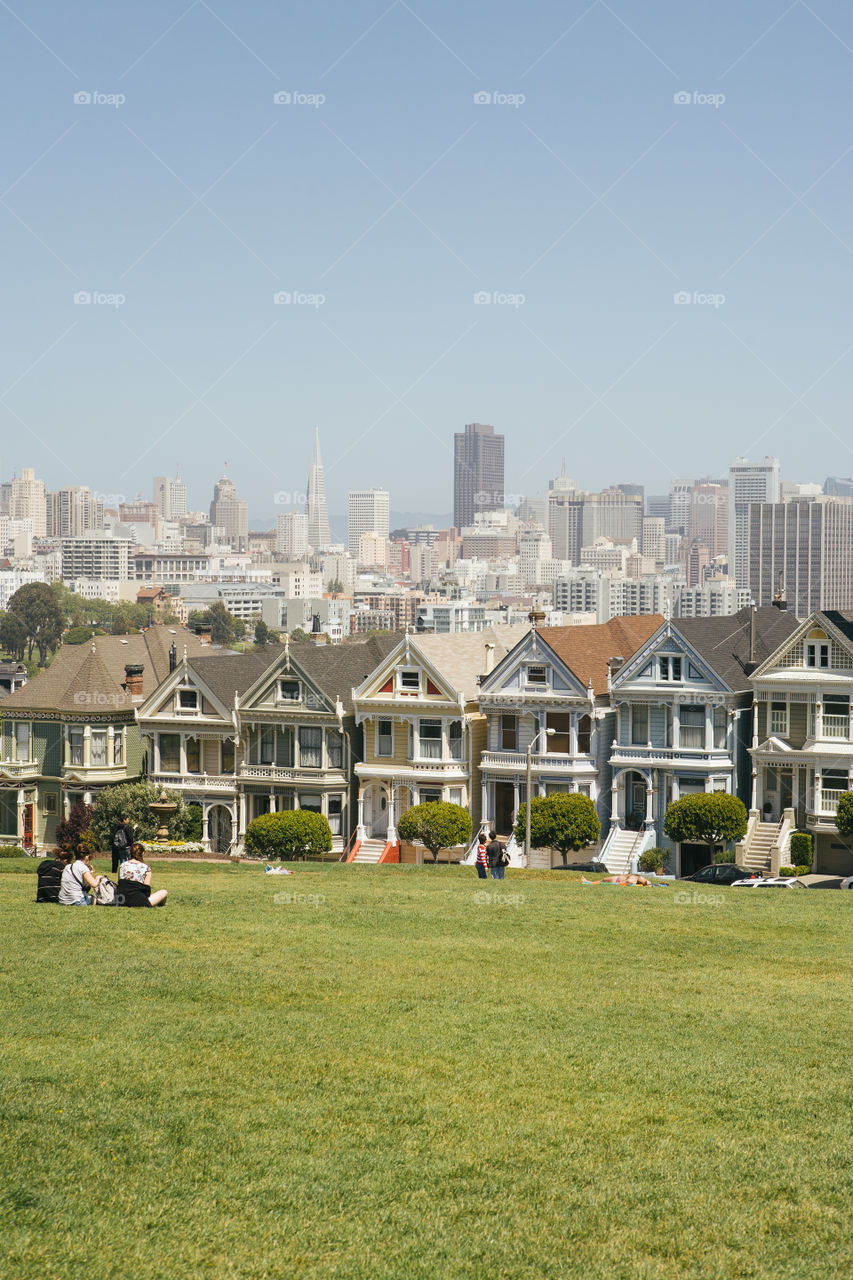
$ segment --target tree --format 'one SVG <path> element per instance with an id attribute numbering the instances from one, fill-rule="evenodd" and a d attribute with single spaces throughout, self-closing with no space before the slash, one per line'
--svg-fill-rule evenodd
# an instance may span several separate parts
<path id="1" fill-rule="evenodd" d="M 317 855 L 330 851 L 332 847 L 332 835 L 327 819 L 321 814 L 306 810 L 291 810 L 260 815 L 250 823 L 246 831 L 245 842 L 246 853 L 253 857 L 284 859 L 304 858 L 310 854 Z"/>
<path id="2" fill-rule="evenodd" d="M 68 851 L 76 851 L 80 843 L 90 852 L 98 852 L 98 841 L 91 829 L 93 806 L 79 801 L 70 810 L 68 817 L 62 819 L 57 823 L 55 837 L 57 845 L 62 849 Z"/>
<path id="3" fill-rule="evenodd" d="M 27 629 L 22 619 L 17 614 L 6 612 L 0 615 L 0 648 L 16 659 L 21 660 L 25 657 L 28 637 Z"/>
<path id="4" fill-rule="evenodd" d="M 600 837 L 600 824 L 593 801 L 587 796 L 577 793 L 556 793 L 543 797 L 533 797 L 531 804 L 531 844 L 533 848 L 557 848 L 562 856 L 563 865 L 567 865 L 567 855 L 569 851 L 575 852 L 597 842 Z M 526 803 L 520 806 L 514 831 L 517 840 L 524 841 L 526 834 Z"/>
<path id="5" fill-rule="evenodd" d="M 241 620 L 235 619 L 222 602 L 218 601 L 205 611 L 194 611 L 189 614 L 188 624 L 191 629 L 210 628 L 212 643 L 216 645 L 228 645 L 236 638 L 238 629 L 241 637 L 245 632 L 245 623 Z"/>
<path id="6" fill-rule="evenodd" d="M 46 583 L 30 583 L 18 589 L 9 600 L 8 611 L 17 615 L 26 629 L 28 650 L 27 657 L 31 659 L 34 646 L 39 650 L 39 666 L 46 666 L 48 650 L 56 648 L 59 643 L 64 623 L 62 610 L 51 587 Z"/>
<path id="7" fill-rule="evenodd" d="M 311 638 L 302 628 L 297 628 L 292 632 L 290 634 L 290 640 L 296 642 L 308 642 Z"/>
<path id="8" fill-rule="evenodd" d="M 329 581 L 327 586 L 327 590 L 331 595 L 335 596 L 343 594 L 344 590 L 344 586 L 340 579 L 336 578 Z"/>
<path id="9" fill-rule="evenodd" d="M 109 849 L 113 830 L 122 816 L 127 816 L 139 840 L 152 840 L 159 826 L 148 806 L 161 795 L 160 789 L 149 780 L 133 783 L 125 783 L 104 789 L 98 796 L 93 807 L 92 828 L 102 849 Z M 198 805 L 186 805 L 178 792 L 166 791 L 167 798 L 178 804 L 176 812 L 169 820 L 170 836 L 176 840 L 200 839 L 200 817 Z"/>
<path id="10" fill-rule="evenodd" d="M 432 854 L 433 863 L 437 862 L 437 853 L 444 848 L 450 848 L 469 843 L 472 835 L 472 823 L 470 815 L 462 806 L 442 801 L 432 801 L 413 806 L 402 815 L 397 824 L 398 835 L 403 839 L 422 843 Z"/>
<path id="11" fill-rule="evenodd" d="M 836 824 L 839 834 L 848 838 L 853 837 L 853 791 L 846 791 L 839 797 L 836 814 Z"/>
<path id="12" fill-rule="evenodd" d="M 664 833 L 676 843 L 694 843 L 707 846 L 709 863 L 714 863 L 717 846 L 740 840 L 746 832 L 748 824 L 747 810 L 741 800 L 724 792 L 712 792 L 687 795 L 669 805 L 664 820 Z"/>
<path id="13" fill-rule="evenodd" d="M 263 619 L 259 618 L 254 624 L 254 643 L 258 646 L 266 646 L 270 641 L 270 632 L 269 628 Z"/>

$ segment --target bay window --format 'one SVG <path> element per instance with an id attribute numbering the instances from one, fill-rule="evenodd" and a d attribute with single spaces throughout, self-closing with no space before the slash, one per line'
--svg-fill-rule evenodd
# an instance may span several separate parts
<path id="1" fill-rule="evenodd" d="M 15 749 L 15 760 L 19 762 L 29 762 L 31 758 L 31 723 L 19 721 L 15 723 L 14 735 Z M 80 761 L 82 765 L 82 730 L 80 730 L 81 736 L 80 742 L 81 748 L 81 755 Z"/>
<path id="2" fill-rule="evenodd" d="M 82 767 L 84 760 L 84 732 L 82 726 L 71 726 L 68 731 L 68 764 L 72 766 L 77 766 Z M 20 730 L 22 726 L 18 724 L 17 728 Z"/>
<path id="3" fill-rule="evenodd" d="M 322 765 L 322 730 L 318 727 L 311 727 L 301 726 L 299 730 L 299 740 L 300 768 L 315 768 L 319 769 Z"/>
<path id="4" fill-rule="evenodd" d="M 644 704 L 636 704 L 631 707 L 631 745 L 646 745 L 648 741 L 649 727 L 649 706 Z"/>
<path id="5" fill-rule="evenodd" d="M 200 740 L 197 738 L 188 738 L 186 741 L 186 764 L 188 773 L 197 774 L 201 772 L 201 757 Z"/>
<path id="6" fill-rule="evenodd" d="M 713 712 L 713 740 L 715 749 L 725 749 L 727 745 L 727 738 L 728 716 L 727 709 L 723 706 L 715 706 Z"/>
<path id="7" fill-rule="evenodd" d="M 113 744 L 113 765 L 120 766 L 124 764 L 124 732 L 123 728 L 118 726 L 114 729 Z"/>
<path id="8" fill-rule="evenodd" d="M 160 733 L 159 738 L 160 772 L 180 773 L 180 739 L 178 734 Z"/>
<path id="9" fill-rule="evenodd" d="M 343 741 L 342 734 L 337 730 L 329 730 L 327 733 L 327 751 L 328 767 L 338 769 L 342 768 L 343 758 Z"/>
<path id="10" fill-rule="evenodd" d="M 442 752 L 442 728 L 440 720 L 430 719 L 420 719 L 419 724 L 419 759 L 440 759 Z"/>
<path id="11" fill-rule="evenodd" d="M 683 705 L 680 709 L 680 747 L 690 749 L 702 749 L 705 745 L 705 710 L 704 706 Z"/>
<path id="12" fill-rule="evenodd" d="M 108 735 L 106 729 L 93 729 L 91 732 L 91 765 L 94 767 L 106 767 L 108 762 L 107 753 L 107 741 Z"/>

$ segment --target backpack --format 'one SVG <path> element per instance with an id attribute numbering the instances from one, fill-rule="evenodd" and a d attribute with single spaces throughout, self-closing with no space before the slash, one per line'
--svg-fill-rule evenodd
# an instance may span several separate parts
<path id="1" fill-rule="evenodd" d="M 115 832 L 112 839 L 112 847 L 117 851 L 121 851 L 127 849 L 128 845 L 127 835 L 123 826 L 119 826 Z"/>
<path id="2" fill-rule="evenodd" d="M 499 858 L 498 865 L 505 867 L 509 865 L 511 860 L 506 848 L 506 846 L 502 846 Z"/>
<path id="3" fill-rule="evenodd" d="M 44 861 L 37 869 L 37 893 L 36 902 L 58 903 L 61 884 L 62 873 L 64 868 L 63 864 L 55 861 Z"/>
<path id="4" fill-rule="evenodd" d="M 103 876 L 94 894 L 96 905 L 116 906 L 116 887 L 113 881 L 106 876 Z"/>

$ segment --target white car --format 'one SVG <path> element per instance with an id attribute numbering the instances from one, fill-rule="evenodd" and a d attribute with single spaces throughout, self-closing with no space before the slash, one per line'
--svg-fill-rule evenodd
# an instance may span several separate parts
<path id="1" fill-rule="evenodd" d="M 796 877 L 765 877 L 757 879 L 742 879 L 734 881 L 729 887 L 785 887 L 806 889 L 808 887 L 801 883 L 800 879 Z"/>

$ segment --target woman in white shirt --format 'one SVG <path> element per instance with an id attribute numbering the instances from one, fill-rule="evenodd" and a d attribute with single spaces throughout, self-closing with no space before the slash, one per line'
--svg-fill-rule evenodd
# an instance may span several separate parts
<path id="1" fill-rule="evenodd" d="M 137 842 L 131 849 L 130 856 L 121 865 L 116 899 L 117 905 L 133 907 L 159 906 L 166 902 L 167 890 L 162 889 L 152 893 L 150 889 L 151 877 L 151 869 L 142 859 L 143 849 Z"/>
<path id="2" fill-rule="evenodd" d="M 86 889 L 96 890 L 102 877 L 93 873 L 91 865 L 91 855 L 78 847 L 76 858 L 70 865 L 66 866 L 61 876 L 59 905 L 93 905 L 94 897 Z"/>

